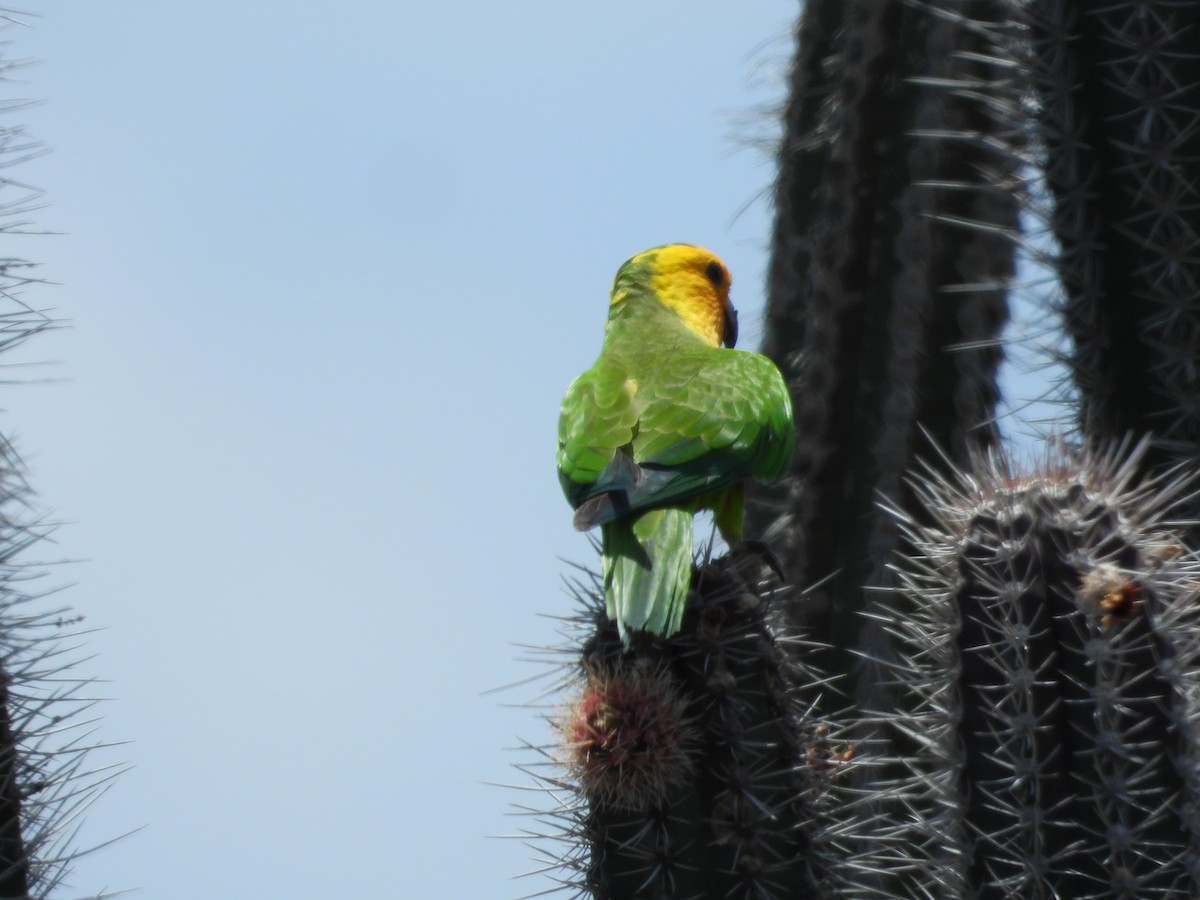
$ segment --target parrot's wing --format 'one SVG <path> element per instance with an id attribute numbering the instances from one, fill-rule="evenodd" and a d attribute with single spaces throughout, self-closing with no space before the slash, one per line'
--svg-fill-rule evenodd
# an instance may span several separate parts
<path id="1" fill-rule="evenodd" d="M 631 512 L 692 498 L 742 481 L 751 477 L 770 482 L 784 473 L 791 458 L 794 436 L 789 392 L 774 364 L 761 355 L 726 349 L 708 356 L 702 368 L 664 367 L 651 383 L 638 385 L 636 395 L 640 413 L 632 446 L 633 459 L 618 451 L 595 481 L 577 494 L 575 527 L 585 529 Z"/>
<path id="2" fill-rule="evenodd" d="M 637 386 L 598 363 L 571 384 L 563 400 L 559 419 L 557 463 L 560 481 L 568 500 L 576 507 L 598 491 L 629 490 L 637 480 L 636 467 L 630 457 L 620 449 L 631 445 L 639 420 L 632 398 Z"/>

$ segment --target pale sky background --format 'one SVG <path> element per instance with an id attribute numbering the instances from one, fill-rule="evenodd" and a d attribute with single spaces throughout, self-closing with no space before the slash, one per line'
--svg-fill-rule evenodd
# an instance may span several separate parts
<path id="1" fill-rule="evenodd" d="M 10 55 L 38 59 L 4 95 L 45 101 L 11 117 L 54 152 L 11 173 L 48 191 L 36 224 L 58 236 L 8 240 L 6 252 L 37 260 L 51 282 L 24 295 L 71 326 L 34 340 L 18 358 L 49 363 L 20 375 L 54 382 L 4 388 L 0 430 L 16 438 L 43 506 L 63 527 L 29 557 L 78 560 L 50 573 L 91 627 L 82 671 L 105 680 L 97 740 L 130 742 L 95 758 L 134 766 L 90 812 L 81 845 L 143 830 L 78 862 L 67 897 L 129 887 L 141 898 L 513 898 L 549 887 L 545 878 L 511 879 L 533 866 L 519 841 L 489 838 L 521 829 L 513 804 L 541 801 L 487 782 L 520 782 L 518 739 L 545 740 L 536 711 L 515 707 L 537 688 L 484 693 L 538 673 L 516 645 L 554 642 L 553 614 L 569 613 L 559 556 L 588 564 L 595 554 L 571 524 L 552 466 L 560 394 L 598 352 L 610 278 L 624 258 L 649 246 L 682 239 L 720 252 L 732 271 L 746 348 L 759 343 L 773 166 L 761 143 L 774 137 L 797 4 L 786 0 L 460 3 L 106 0 L 36 3 L 29 27 L 9 30 Z"/>

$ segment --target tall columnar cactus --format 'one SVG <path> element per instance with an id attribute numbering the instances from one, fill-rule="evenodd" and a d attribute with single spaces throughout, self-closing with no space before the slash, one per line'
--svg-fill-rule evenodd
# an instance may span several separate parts
<path id="1" fill-rule="evenodd" d="M 1153 434 L 1154 440 L 1145 462 L 1152 471 L 1200 456 L 1200 275 L 1200 44 L 1200 7 L 1193 3 L 1135 0 L 1091 4 L 1062 0 L 1013 3 L 1014 13 L 1031 36 L 1022 63 L 1030 71 L 1039 111 L 1033 123 L 1044 147 L 1043 172 L 1052 200 L 1050 224 L 1062 251 L 1055 257 L 1063 289 L 1065 325 L 1074 347 L 1067 358 L 1079 393 L 1079 417 L 1084 435 L 1097 442 L 1119 439 L 1128 432 Z"/>
<path id="2" fill-rule="evenodd" d="M 1138 470 L 1148 443 L 1132 454 L 1122 447 L 1105 456 L 1058 459 L 1033 476 L 1016 476 L 1005 464 L 980 465 L 953 481 L 934 475 L 920 483 L 928 525 L 909 518 L 905 524 L 916 553 L 903 563 L 902 585 L 912 611 L 887 622 L 908 650 L 893 671 L 916 702 L 904 725 L 922 749 L 908 760 L 913 776 L 887 798 L 895 825 L 884 838 L 920 884 L 940 886 L 947 896 L 1008 897 L 1188 897 L 1200 894 L 1200 678 L 1200 557 L 1186 550 L 1170 520 L 1196 483 L 1178 473 L 1139 483 Z"/>
<path id="3" fill-rule="evenodd" d="M 622 651 L 594 598 L 572 661 L 575 699 L 561 718 L 552 787 L 569 793 L 566 860 L 580 894 L 607 897 L 1200 897 L 1200 490 L 1196 489 L 1200 442 L 1200 60 L 1197 4 L 1163 0 L 1095 4 L 1077 0 L 809 0 L 804 6 L 782 142 L 764 350 L 778 362 L 794 392 L 799 452 L 782 489 L 753 497 L 752 517 L 779 553 L 790 584 L 765 594 L 729 560 L 698 568 L 683 633 Z M 1044 307 L 1063 313 L 1067 369 L 1079 400 L 1078 430 L 1031 475 L 1006 462 L 994 423 L 999 339 L 1022 204 L 1046 216 L 1060 286 Z M 795 657 L 831 665 L 829 680 L 795 664 Z M 850 784 L 835 777 L 854 758 Z"/>
<path id="4" fill-rule="evenodd" d="M 837 672 L 852 670 L 867 588 L 889 582 L 883 563 L 898 543 L 894 522 L 879 513 L 878 500 L 904 502 L 903 472 L 935 443 L 961 463 L 970 449 L 992 443 L 999 336 L 1007 318 L 1005 288 L 1012 272 L 1017 203 L 1005 185 L 1013 181 L 1020 131 L 1008 118 L 1016 89 L 989 30 L 963 21 L 965 11 L 998 18 L 1001 4 L 976 2 L 944 4 L 936 11 L 897 0 L 809 0 L 802 16 L 781 154 L 764 351 L 775 359 L 794 387 L 798 444 L 791 477 L 772 493 L 759 492 L 754 517 L 772 538 L 794 585 L 816 586 L 793 610 L 797 622 L 844 651 L 831 663 Z"/>

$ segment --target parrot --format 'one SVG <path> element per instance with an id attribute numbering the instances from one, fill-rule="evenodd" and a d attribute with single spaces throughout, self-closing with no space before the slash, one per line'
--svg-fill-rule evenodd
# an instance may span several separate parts
<path id="1" fill-rule="evenodd" d="M 601 352 L 592 367 L 571 383 L 560 406 L 557 464 L 561 486 L 574 511 L 574 527 L 581 531 L 601 526 L 601 566 L 606 616 L 615 623 L 626 648 L 640 631 L 666 639 L 680 630 L 691 582 L 694 515 L 709 509 L 719 532 L 731 549 L 742 540 L 745 482 L 751 478 L 768 484 L 784 474 L 790 463 L 795 439 L 790 391 L 775 364 L 764 355 L 735 349 L 738 316 L 729 298 L 731 279 L 725 264 L 712 252 L 691 244 L 676 243 L 652 248 L 632 257 L 619 268 L 613 284 Z"/>

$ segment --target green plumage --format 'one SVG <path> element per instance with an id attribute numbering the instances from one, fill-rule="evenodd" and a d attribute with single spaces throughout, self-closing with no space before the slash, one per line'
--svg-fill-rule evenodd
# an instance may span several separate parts
<path id="1" fill-rule="evenodd" d="M 640 630 L 662 635 L 669 635 L 679 630 L 690 582 L 692 563 L 692 510 L 675 506 L 649 510 L 636 516 L 602 524 L 602 568 L 608 617 L 617 621 L 623 635 Z"/>
<path id="2" fill-rule="evenodd" d="M 668 636 L 679 629 L 690 584 L 692 557 L 692 517 L 699 508 L 712 508 L 723 537 L 731 543 L 741 538 L 743 482 L 748 478 L 771 481 L 786 471 L 794 440 L 789 393 L 775 365 L 762 355 L 713 346 L 660 297 L 660 292 L 679 286 L 700 294 L 700 288 L 687 280 L 691 272 L 703 273 L 708 251 L 674 245 L 662 249 L 684 263 L 677 277 L 656 279 L 655 250 L 637 256 L 618 273 L 603 349 L 594 365 L 571 385 L 563 401 L 559 426 L 558 469 L 564 492 L 576 510 L 575 525 L 581 529 L 601 525 L 606 607 L 626 640 L 637 630 Z M 723 291 L 708 300 L 725 303 Z"/>

